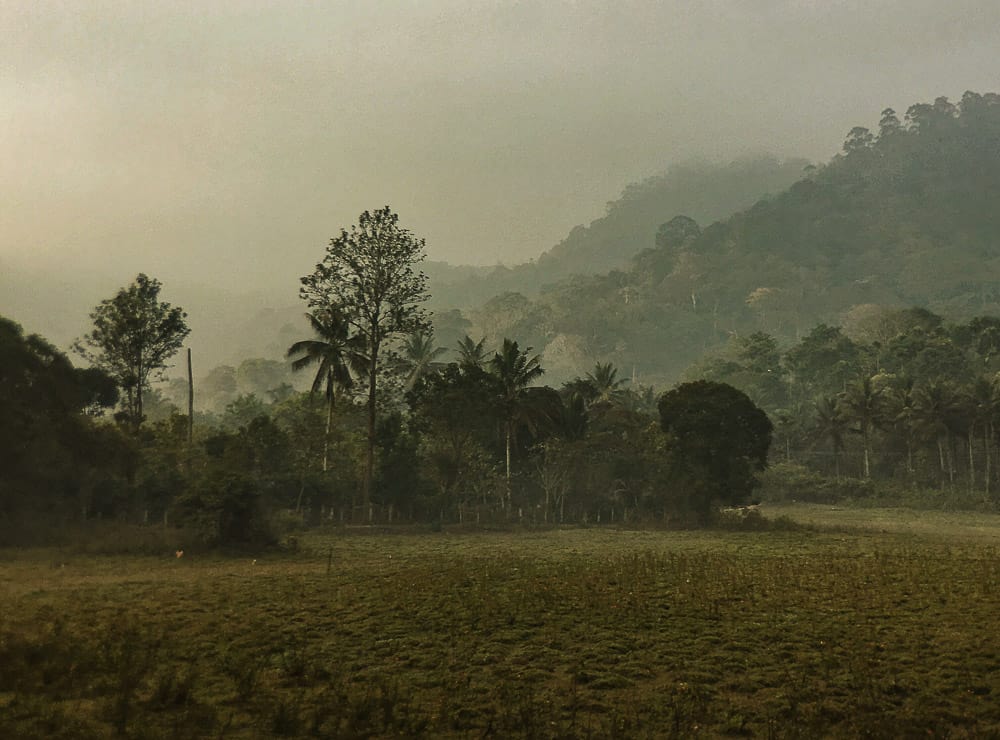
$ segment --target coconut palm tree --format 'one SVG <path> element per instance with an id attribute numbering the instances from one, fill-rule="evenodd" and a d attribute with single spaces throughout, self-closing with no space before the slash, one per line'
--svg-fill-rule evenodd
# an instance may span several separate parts
<path id="1" fill-rule="evenodd" d="M 327 403 L 327 416 L 325 429 L 322 471 L 328 471 L 330 437 L 334 412 L 338 392 L 353 387 L 353 373 L 362 374 L 367 366 L 363 340 L 350 334 L 350 325 L 341 313 L 329 309 L 305 314 L 317 337 L 296 342 L 287 350 L 287 357 L 294 358 L 291 364 L 293 371 L 299 371 L 311 365 L 317 365 L 317 371 L 311 387 L 312 395 L 323 389 Z"/>
<path id="2" fill-rule="evenodd" d="M 848 422 L 835 398 L 831 397 L 822 397 L 815 402 L 815 412 L 813 434 L 820 439 L 829 440 L 832 446 L 835 473 L 836 479 L 840 480 L 840 456 L 844 448 L 844 436 L 848 429 Z"/>
<path id="3" fill-rule="evenodd" d="M 487 352 L 485 348 L 485 337 L 476 342 L 466 335 L 458 343 L 459 364 L 463 369 L 472 368 L 482 369 L 488 361 Z"/>
<path id="4" fill-rule="evenodd" d="M 951 452 L 951 435 L 955 425 L 955 419 L 960 409 L 960 402 L 952 385 L 945 381 L 934 380 L 916 390 L 914 402 L 917 421 L 927 437 L 935 439 L 937 445 L 943 487 L 946 470 L 950 482 L 954 482 L 954 465 Z"/>
<path id="5" fill-rule="evenodd" d="M 418 379 L 432 368 L 435 360 L 447 351 L 444 347 L 434 347 L 433 332 L 419 330 L 409 335 L 404 341 L 403 350 L 404 361 L 408 367 L 408 375 L 404 386 L 407 391 L 412 390 Z"/>
<path id="6" fill-rule="evenodd" d="M 539 355 L 529 356 L 532 348 L 520 349 L 517 342 L 505 338 L 500 349 L 489 362 L 489 367 L 500 383 L 501 392 L 500 403 L 504 421 L 507 497 L 508 511 L 510 506 L 511 486 L 511 446 L 517 423 L 526 416 L 527 388 L 544 373 Z"/>
<path id="7" fill-rule="evenodd" d="M 624 378 L 617 378 L 618 370 L 610 363 L 597 363 L 593 371 L 587 374 L 585 380 L 593 389 L 592 403 L 612 404 L 620 401 L 624 393 L 622 386 L 628 381 Z"/>
<path id="8" fill-rule="evenodd" d="M 808 409 L 806 404 L 801 401 L 792 401 L 785 408 L 777 409 L 772 415 L 774 430 L 783 443 L 785 459 L 786 464 L 793 460 L 791 453 L 793 440 L 801 440 L 803 433 L 803 421 L 807 419 Z"/>
<path id="9" fill-rule="evenodd" d="M 996 383 L 985 377 L 979 377 L 969 389 L 967 401 L 969 429 L 968 434 L 970 465 L 970 489 L 974 487 L 974 460 L 973 441 L 978 428 L 982 433 L 984 456 L 984 488 L 987 498 L 990 493 L 992 470 L 992 441 L 994 437 L 995 423 L 1000 413 L 1000 397 Z"/>
<path id="10" fill-rule="evenodd" d="M 840 397 L 840 407 L 849 421 L 858 423 L 857 432 L 861 434 L 863 443 L 863 471 L 865 480 L 870 478 L 871 432 L 882 424 L 884 417 L 884 389 L 876 387 L 870 377 L 866 376 L 849 385 Z"/>
<path id="11" fill-rule="evenodd" d="M 913 380 L 907 379 L 898 386 L 890 390 L 886 399 L 886 414 L 888 419 L 895 427 L 897 432 L 901 433 L 905 441 L 907 453 L 907 473 L 912 476 L 914 472 L 913 453 L 919 427 Z"/>

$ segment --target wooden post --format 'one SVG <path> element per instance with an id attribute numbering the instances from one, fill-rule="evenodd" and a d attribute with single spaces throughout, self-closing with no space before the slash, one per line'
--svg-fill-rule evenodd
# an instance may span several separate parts
<path id="1" fill-rule="evenodd" d="M 193 442 L 193 408 L 194 396 L 193 383 L 192 360 L 192 353 L 190 348 L 187 348 L 187 355 L 188 377 L 189 383 L 188 406 L 188 441 L 189 447 Z"/>

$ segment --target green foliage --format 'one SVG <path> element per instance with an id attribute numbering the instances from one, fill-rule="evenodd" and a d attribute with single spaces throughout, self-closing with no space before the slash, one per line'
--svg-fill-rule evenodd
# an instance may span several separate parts
<path id="1" fill-rule="evenodd" d="M 249 476 L 221 471 L 204 478 L 178 496 L 172 510 L 174 522 L 193 533 L 202 546 L 247 547 L 259 547 L 274 544 L 275 538 L 269 527 L 259 484 Z"/>
<path id="2" fill-rule="evenodd" d="M 544 407 L 529 402 L 529 386 L 545 373 L 540 364 L 540 355 L 530 356 L 531 347 L 521 350 L 516 341 L 505 338 L 501 347 L 489 362 L 489 369 L 497 378 L 500 395 L 498 401 L 504 424 L 505 448 L 505 473 L 508 487 L 507 498 L 508 510 L 511 504 L 512 448 L 519 427 L 537 428 L 539 418 L 544 412 Z"/>
<path id="3" fill-rule="evenodd" d="M 407 391 L 412 389 L 420 377 L 441 364 L 436 362 L 447 350 L 443 347 L 435 346 L 434 332 L 421 329 L 411 334 L 404 339 L 402 351 L 402 359 L 406 372 L 406 378 L 405 387 Z"/>
<path id="4" fill-rule="evenodd" d="M 442 371 L 422 376 L 408 397 L 411 412 L 410 426 L 419 439 L 426 477 L 433 482 L 439 492 L 438 511 L 451 509 L 455 505 L 470 505 L 482 498 L 485 491 L 483 486 L 492 476 L 492 463 L 489 451 L 495 447 L 497 429 L 502 424 L 498 401 L 501 391 L 497 377 L 482 368 L 478 352 L 473 352 L 474 358 L 446 366 Z M 482 347 L 473 343 L 471 350 Z"/>
<path id="5" fill-rule="evenodd" d="M 150 378 L 155 377 L 166 368 L 168 360 L 179 350 L 190 331 L 185 322 L 186 314 L 180 309 L 159 300 L 161 283 L 140 273 L 129 287 L 120 289 L 114 298 L 105 300 L 90 314 L 95 328 L 74 345 L 77 352 L 114 377 L 125 394 L 124 418 L 136 429 L 143 421 L 143 393 L 148 388 Z"/>
<path id="6" fill-rule="evenodd" d="M 861 352 L 859 347 L 837 327 L 819 324 L 784 354 L 784 363 L 792 375 L 794 383 L 800 388 L 808 388 L 810 393 L 829 396 L 843 391 L 848 382 L 859 376 L 861 371 Z"/>
<path id="7" fill-rule="evenodd" d="M 50 516 L 61 518 L 88 510 L 88 500 L 107 474 L 126 457 L 128 444 L 115 429 L 94 420 L 103 408 L 114 403 L 116 397 L 111 379 L 100 370 L 82 371 L 74 368 L 65 355 L 37 335 L 24 335 L 20 326 L 0 316 L 0 470 L 0 509 L 5 523 L 0 538 L 20 539 L 21 517 L 46 512 Z"/>
<path id="8" fill-rule="evenodd" d="M 875 486 L 869 481 L 865 481 L 854 478 L 832 479 L 824 476 L 804 466 L 792 463 L 775 463 L 760 475 L 760 497 L 767 502 L 778 502 L 828 504 L 839 503 L 847 501 L 856 502 L 860 500 L 871 498 L 875 495 Z"/>
<path id="9" fill-rule="evenodd" d="M 375 463 L 377 386 L 383 354 L 392 355 L 392 348 L 385 345 L 393 338 L 429 328 L 429 322 L 422 304 L 428 299 L 426 275 L 416 268 L 425 257 L 425 242 L 399 226 L 398 216 L 387 207 L 360 215 L 358 223 L 331 240 L 323 260 L 311 274 L 302 278 L 300 295 L 314 311 L 343 317 L 363 347 L 368 393 L 368 443 L 364 481 L 365 504 L 370 499 Z"/>
<path id="10" fill-rule="evenodd" d="M 490 297 L 514 291 L 533 297 L 545 286 L 579 275 L 592 275 L 626 267 L 633 256 L 653 246 L 658 229 L 680 213 L 699 223 L 710 223 L 746 208 L 768 193 L 778 193 L 800 178 L 806 161 L 798 159 L 780 161 L 774 157 L 765 156 L 718 164 L 699 162 L 673 165 L 669 170 L 627 187 L 618 199 L 608 203 L 606 212 L 588 224 L 577 226 L 559 243 L 531 262 L 511 267 L 498 266 L 468 275 L 431 273 L 435 306 L 479 306 Z M 503 335 L 520 337 L 527 345 L 542 346 L 538 339 L 527 332 L 509 327 L 494 335 L 498 341 Z"/>
<path id="11" fill-rule="evenodd" d="M 740 211 L 713 215 L 714 223 L 693 210 L 659 211 L 654 221 L 644 209 L 655 202 L 640 185 L 604 218 L 573 232 L 565 242 L 532 265 L 508 271 L 511 282 L 499 281 L 492 298 L 481 297 L 469 313 L 477 333 L 494 339 L 512 335 L 541 350 L 551 377 L 561 382 L 580 375 L 596 361 L 639 370 L 644 381 L 666 386 L 709 353 L 719 352 L 734 334 L 744 338 L 759 330 L 775 338 L 780 345 L 801 337 L 815 324 L 838 325 L 844 316 L 868 306 L 920 306 L 955 321 L 1000 312 L 1000 221 L 993 204 L 1000 198 L 1000 96 L 968 93 L 957 106 L 942 99 L 929 106 L 914 106 L 904 123 L 887 116 L 877 135 L 861 127 L 852 132 L 845 153 L 803 174 L 800 162 L 796 170 L 797 182 L 786 181 L 769 196 Z M 842 382 L 859 361 L 839 338 L 816 336 L 811 350 L 843 365 L 830 367 L 828 394 L 842 391 Z M 965 372 L 931 346 L 927 353 L 928 370 Z M 564 257 L 577 266 L 533 285 L 529 276 L 561 263 Z M 759 404 L 779 409 L 784 402 L 764 400 L 742 386 Z M 860 339 L 848 329 L 843 333 L 853 341 Z M 643 214 L 630 210 L 641 201 Z M 633 254 L 631 265 L 621 258 Z"/>
<path id="12" fill-rule="evenodd" d="M 683 384 L 663 395 L 658 403 L 662 428 L 667 436 L 667 447 L 672 475 L 677 484 L 686 489 L 690 507 L 706 520 L 716 503 L 744 503 L 758 484 L 754 474 L 766 468 L 772 433 L 772 425 L 766 414 L 743 393 L 729 385 L 710 381 L 696 381 Z"/>

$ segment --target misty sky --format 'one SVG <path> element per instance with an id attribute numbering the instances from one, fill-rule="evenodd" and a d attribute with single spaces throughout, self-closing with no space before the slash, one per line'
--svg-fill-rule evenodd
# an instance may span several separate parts
<path id="1" fill-rule="evenodd" d="M 77 1 L 7 0 L 0 7 L 0 264 L 60 265 L 78 274 L 111 274 L 122 285 L 141 269 L 167 282 L 183 278 L 251 287 L 285 281 L 293 300 L 298 280 L 322 255 L 327 240 L 364 210 L 390 203 L 408 228 L 427 239 L 430 258 L 469 263 L 518 262 L 548 249 L 576 225 L 599 217 L 624 185 L 696 156 L 723 160 L 759 150 L 826 161 L 854 124 L 876 126 L 880 110 L 946 95 L 956 99 L 967 89 L 1000 92 L 1000 3 L 984 0 L 705 0 L 686 2 L 484 2 L 437 0 L 402 2 Z"/>

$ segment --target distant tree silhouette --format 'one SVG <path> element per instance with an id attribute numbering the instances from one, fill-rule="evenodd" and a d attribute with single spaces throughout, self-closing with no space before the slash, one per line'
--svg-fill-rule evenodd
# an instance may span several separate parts
<path id="1" fill-rule="evenodd" d="M 113 298 L 102 301 L 91 314 L 95 329 L 74 343 L 74 349 L 82 356 L 115 378 L 125 395 L 124 418 L 137 430 L 143 420 L 143 393 L 149 386 L 150 378 L 159 374 L 167 367 L 167 361 L 179 350 L 190 331 L 185 322 L 186 314 L 181 309 L 159 300 L 161 283 L 140 273 L 131 285 L 118 291 Z"/>
<path id="2" fill-rule="evenodd" d="M 376 403 L 378 379 L 385 353 L 392 354 L 386 343 L 391 339 L 429 328 L 429 320 L 421 305 L 428 297 L 426 275 L 416 267 L 425 257 L 425 242 L 400 226 L 398 216 L 387 206 L 373 212 L 365 211 L 359 218 L 358 223 L 331 240 L 323 260 L 312 273 L 301 279 L 300 295 L 311 308 L 340 313 L 365 345 L 368 399 L 367 448 L 363 493 L 365 506 L 370 502 L 373 476 L 376 436 Z"/>

